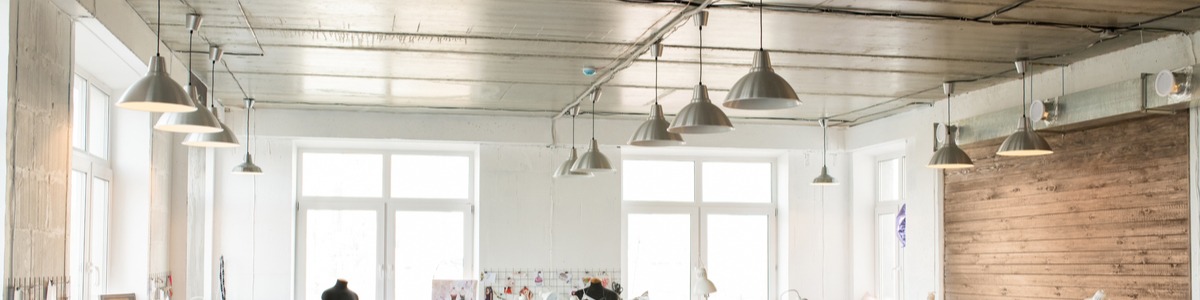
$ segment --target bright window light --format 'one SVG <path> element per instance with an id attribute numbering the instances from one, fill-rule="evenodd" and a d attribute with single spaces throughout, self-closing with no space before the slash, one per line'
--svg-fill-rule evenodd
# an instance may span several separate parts
<path id="1" fill-rule="evenodd" d="M 655 299 L 690 299 L 691 226 L 691 216 L 684 214 L 628 214 L 627 219 L 627 255 L 629 272 L 627 276 L 629 281 L 627 295 L 640 295 L 647 290 Z"/>
<path id="2" fill-rule="evenodd" d="M 469 199 L 471 177 L 470 158 L 466 156 L 405 155 L 392 155 L 391 160 L 391 193 L 393 198 L 459 199 Z"/>
<path id="3" fill-rule="evenodd" d="M 460 211 L 450 212 L 406 211 L 397 211 L 395 217 L 396 299 L 426 299 L 432 295 L 431 279 L 464 279 L 464 271 L 467 267 L 464 263 L 464 213 Z"/>
<path id="4" fill-rule="evenodd" d="M 702 196 L 703 202 L 754 203 L 771 203 L 772 195 L 772 167 L 770 163 L 716 162 L 703 162 L 702 167 Z"/>
<path id="5" fill-rule="evenodd" d="M 622 182 L 623 200 L 628 201 L 653 201 L 690 202 L 694 201 L 695 163 L 690 161 L 638 160 L 627 160 L 622 163 Z"/>
<path id="6" fill-rule="evenodd" d="M 769 221 L 766 215 L 714 215 L 707 215 L 707 259 L 709 279 L 718 284 L 719 293 L 710 294 L 709 300 L 769 299 L 768 287 L 769 261 Z"/>
<path id="7" fill-rule="evenodd" d="M 377 255 L 377 212 L 366 210 L 314 210 L 307 210 L 307 235 L 305 241 L 306 280 L 305 285 L 306 299 L 316 299 L 338 279 L 345 279 L 352 284 L 351 288 L 359 295 L 360 299 L 377 299 L 376 276 L 378 268 Z"/>
<path id="8" fill-rule="evenodd" d="M 314 197 L 381 197 L 383 193 L 382 189 L 383 175 L 383 156 L 379 154 L 321 153 L 303 153 L 302 184 L 301 188 L 303 196 Z"/>

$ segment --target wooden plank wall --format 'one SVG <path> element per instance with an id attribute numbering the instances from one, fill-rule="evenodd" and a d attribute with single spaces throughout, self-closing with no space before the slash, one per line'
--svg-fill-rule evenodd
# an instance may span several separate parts
<path id="1" fill-rule="evenodd" d="M 1146 118 L 1089 130 L 1064 134 L 1043 134 L 1057 151 L 1054 155 L 1022 158 L 998 157 L 994 153 L 1003 139 L 981 142 L 963 147 L 977 165 L 972 169 L 946 172 L 944 208 L 945 234 L 945 282 L 947 299 L 1082 299 L 1101 289 L 1106 291 L 1109 299 L 1189 299 L 1189 267 L 1188 114 Z"/>

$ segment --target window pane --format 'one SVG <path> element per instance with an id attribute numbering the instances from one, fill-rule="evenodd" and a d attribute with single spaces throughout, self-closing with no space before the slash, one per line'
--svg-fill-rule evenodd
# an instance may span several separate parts
<path id="1" fill-rule="evenodd" d="M 647 291 L 656 299 L 690 299 L 691 216 L 683 214 L 628 214 L 627 219 L 627 259 L 629 272 L 628 276 L 629 282 L 627 295 L 639 295 Z"/>
<path id="2" fill-rule="evenodd" d="M 84 251 L 86 244 L 86 231 L 85 233 L 87 183 L 88 179 L 86 173 L 72 170 L 70 177 L 70 229 L 69 233 L 70 239 L 69 258 L 68 265 L 72 278 L 84 279 L 85 266 Z M 83 284 L 74 284 L 70 286 L 70 299 L 85 299 L 83 296 Z"/>
<path id="3" fill-rule="evenodd" d="M 88 278 L 89 282 L 89 297 L 97 295 L 102 292 L 106 285 L 104 280 L 107 276 L 108 223 L 108 214 L 110 186 L 108 181 L 100 179 L 93 179 L 90 208 L 88 247 L 89 262 L 92 267 L 94 274 Z"/>
<path id="4" fill-rule="evenodd" d="M 72 84 L 72 116 L 71 133 L 72 145 L 75 149 L 86 150 L 87 114 L 88 109 L 87 98 L 88 85 L 87 80 L 75 74 Z"/>
<path id="5" fill-rule="evenodd" d="M 346 279 L 350 284 L 350 288 L 358 294 L 361 299 L 376 299 L 377 283 L 376 271 L 378 267 L 377 258 L 377 212 L 368 210 L 307 210 L 305 250 L 307 251 L 305 259 L 305 299 L 318 299 L 324 290 L 330 287 L 338 279 Z"/>
<path id="6" fill-rule="evenodd" d="M 382 197 L 383 167 L 383 157 L 379 154 L 310 153 L 304 153 L 302 163 L 302 196 L 331 197 Z"/>
<path id="7" fill-rule="evenodd" d="M 89 102 L 90 110 L 88 114 L 88 152 L 100 158 L 107 158 L 108 154 L 108 143 L 109 111 L 110 105 L 109 100 L 109 96 L 95 87 L 90 87 Z"/>
<path id="8" fill-rule="evenodd" d="M 879 287 L 878 296 L 880 300 L 893 300 L 898 299 L 898 276 L 900 271 L 898 267 L 897 254 L 897 244 L 895 228 L 896 214 L 884 214 L 878 216 L 877 221 L 878 225 L 877 240 L 877 273 L 879 277 Z"/>
<path id="9" fill-rule="evenodd" d="M 720 162 L 704 162 L 702 166 L 702 194 L 704 202 L 768 203 L 772 201 L 772 170 L 770 163 L 742 163 Z"/>
<path id="10" fill-rule="evenodd" d="M 899 201 L 901 198 L 900 194 L 901 190 L 901 184 L 902 178 L 900 174 L 902 169 L 902 161 L 900 157 L 879 162 L 877 169 L 878 174 L 877 178 L 879 187 L 878 190 L 879 192 L 878 201 Z"/>
<path id="11" fill-rule="evenodd" d="M 465 270 L 464 255 L 464 213 L 460 211 L 456 212 L 397 211 L 395 219 L 396 299 L 426 299 L 432 295 L 432 279 L 464 279 Z"/>
<path id="12" fill-rule="evenodd" d="M 768 218 L 764 215 L 708 215 L 707 220 L 707 266 L 710 280 L 719 284 L 720 292 L 711 294 L 709 300 L 769 299 L 768 286 L 769 263 L 768 259 L 769 247 Z"/>
<path id="13" fill-rule="evenodd" d="M 469 199 L 471 176 L 470 158 L 465 156 L 398 155 L 392 155 L 391 184 L 392 198 L 423 198 L 446 199 Z"/>
<path id="14" fill-rule="evenodd" d="M 622 180 L 623 200 L 628 201 L 667 201 L 690 202 L 694 201 L 695 165 L 692 161 L 651 161 L 625 160 L 622 167 Z"/>

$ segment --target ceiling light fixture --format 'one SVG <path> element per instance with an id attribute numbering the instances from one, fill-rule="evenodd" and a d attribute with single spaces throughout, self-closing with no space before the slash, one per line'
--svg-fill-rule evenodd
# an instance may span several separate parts
<path id="1" fill-rule="evenodd" d="M 995 154 L 1005 156 L 1035 156 L 1052 154 L 1053 151 L 1047 141 L 1034 131 L 1030 123 L 1028 116 L 1028 106 L 1025 101 L 1026 100 L 1025 85 L 1025 74 L 1028 67 L 1028 61 L 1015 61 L 1017 71 L 1020 75 L 1022 88 L 1022 114 L 1019 120 L 1018 127 L 1009 137 L 1005 139 L 1001 146 Z M 1032 80 L 1030 80 L 1030 98 L 1032 98 Z"/>
<path id="2" fill-rule="evenodd" d="M 589 150 L 579 157 L 579 158 L 573 165 L 571 171 L 594 173 L 601 172 L 611 172 L 615 171 L 606 157 L 599 148 L 595 135 L 595 123 L 596 113 L 595 104 L 599 99 L 601 95 L 601 89 L 598 87 L 593 89 L 592 110 L 592 137 Z"/>
<path id="3" fill-rule="evenodd" d="M 679 146 L 685 144 L 680 134 L 669 132 L 670 123 L 666 120 L 662 110 L 662 106 L 658 102 L 659 95 L 658 86 L 658 60 L 662 53 L 663 45 L 660 40 L 654 43 L 651 49 L 651 53 L 655 61 L 655 78 L 654 101 L 651 111 L 647 120 L 642 123 L 629 140 L 629 144 L 635 146 Z"/>
<path id="4" fill-rule="evenodd" d="M 836 185 L 838 184 L 833 177 L 828 174 L 827 167 L 827 156 L 828 140 L 827 136 L 828 120 L 827 118 L 823 118 L 818 121 L 822 128 L 823 136 L 822 161 L 822 167 L 820 175 L 812 181 L 812 185 L 824 186 L 831 185 Z"/>
<path id="5" fill-rule="evenodd" d="M 227 148 L 238 147 L 240 145 L 235 135 L 225 123 L 219 122 L 223 131 L 211 133 L 194 133 L 188 134 L 182 144 L 186 146 L 196 147 L 219 148 Z M 223 55 L 223 50 L 218 47 L 214 46 L 210 48 L 211 72 L 209 106 L 211 109 L 215 109 L 215 103 L 216 99 L 215 92 L 216 63 L 220 60 Z M 215 110 L 212 111 L 215 118 Z"/>
<path id="6" fill-rule="evenodd" d="M 946 82 L 942 84 L 944 92 L 947 98 L 946 102 L 947 112 L 946 136 L 943 146 L 936 150 L 933 156 L 927 166 L 931 168 L 942 169 L 957 169 L 975 167 L 970 158 L 956 143 L 957 126 L 953 126 L 949 125 L 950 119 L 950 102 L 954 87 L 954 83 L 950 82 Z"/>
<path id="7" fill-rule="evenodd" d="M 700 11 L 694 16 L 694 20 L 700 31 L 699 38 L 700 42 L 699 75 L 700 82 L 694 88 L 692 102 L 684 107 L 677 115 L 668 131 L 672 133 L 693 134 L 722 133 L 732 131 L 734 128 L 730 120 L 722 110 L 711 102 L 707 88 L 703 83 L 703 28 L 707 25 L 708 11 Z"/>
<path id="8" fill-rule="evenodd" d="M 188 112 L 197 110 L 194 104 L 182 87 L 172 79 L 165 69 L 165 60 L 161 55 L 161 31 L 162 15 L 161 0 L 158 0 L 158 13 L 156 37 L 157 41 L 156 55 L 150 59 L 147 74 L 142 78 L 135 82 L 122 94 L 116 106 L 121 108 L 140 111 L 157 112 Z"/>
<path id="9" fill-rule="evenodd" d="M 251 154 L 250 153 L 250 149 L 252 137 L 250 136 L 251 116 L 251 112 L 255 100 L 252 98 L 244 98 L 246 114 L 246 137 L 247 135 L 246 151 L 244 159 L 244 162 L 234 167 L 232 173 L 236 174 L 253 175 L 259 175 L 263 172 L 261 168 L 253 163 Z"/>
<path id="10" fill-rule="evenodd" d="M 737 81 L 732 87 L 723 106 L 736 109 L 763 110 L 783 109 L 796 107 L 802 104 L 792 86 L 781 76 L 775 73 L 771 65 L 769 54 L 763 46 L 764 35 L 763 30 L 763 1 L 759 0 L 760 49 L 755 53 L 750 72 Z"/>
<path id="11" fill-rule="evenodd" d="M 191 56 L 192 50 L 192 41 L 203 20 L 202 16 L 195 14 L 188 14 L 186 23 L 189 34 L 188 61 L 188 84 L 189 98 L 197 109 L 190 112 L 171 112 L 163 114 L 159 119 L 154 128 L 161 131 L 185 133 L 209 133 L 224 131 L 220 123 L 203 102 L 199 99 L 198 90 L 195 86 Z"/>
<path id="12" fill-rule="evenodd" d="M 555 172 L 553 178 L 576 178 L 593 177 L 593 173 L 574 171 L 572 169 L 578 157 L 575 145 L 575 120 L 578 113 L 579 107 L 577 106 L 570 109 L 572 120 L 572 131 L 571 150 L 568 159 L 561 164 Z"/>

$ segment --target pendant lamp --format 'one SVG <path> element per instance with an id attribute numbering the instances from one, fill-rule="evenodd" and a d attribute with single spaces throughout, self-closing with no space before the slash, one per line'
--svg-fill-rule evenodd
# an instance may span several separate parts
<path id="1" fill-rule="evenodd" d="M 1002 144 L 996 153 L 997 155 L 1006 156 L 1035 156 L 1052 154 L 1053 151 L 1048 142 L 1033 130 L 1028 117 L 1028 105 L 1025 101 L 1025 75 L 1028 65 L 1028 61 L 1015 61 L 1017 72 L 1021 75 L 1022 93 L 1022 114 L 1018 122 L 1018 127 Z M 1032 80 L 1030 80 L 1030 98 L 1032 98 Z"/>
<path id="2" fill-rule="evenodd" d="M 818 120 L 823 132 L 822 167 L 820 175 L 815 178 L 812 182 L 812 185 L 816 185 L 820 186 L 827 185 L 836 185 L 838 184 L 833 177 L 828 174 L 827 167 L 827 154 L 828 140 L 827 136 L 828 120 L 827 118 L 823 118 Z"/>
<path id="3" fill-rule="evenodd" d="M 697 134 L 720 133 L 732 131 L 734 128 L 730 120 L 720 108 L 712 103 L 708 93 L 708 89 L 703 83 L 703 57 L 702 53 L 703 47 L 703 29 L 707 22 L 708 16 L 708 11 L 700 11 L 695 15 L 694 20 L 700 31 L 700 57 L 699 61 L 700 81 L 694 88 L 692 102 L 684 107 L 677 115 L 668 131 L 672 133 L 687 134 Z"/>
<path id="4" fill-rule="evenodd" d="M 758 110 L 767 110 L 793 108 L 802 104 L 792 86 L 783 78 L 773 71 L 770 61 L 769 54 L 763 47 L 763 2 L 759 0 L 760 49 L 755 53 L 750 72 L 745 75 L 733 85 L 723 105 L 728 108 Z"/>
<path id="5" fill-rule="evenodd" d="M 190 100 L 195 104 L 196 110 L 189 112 L 171 112 L 163 114 L 159 119 L 154 128 L 161 131 L 185 133 L 206 133 L 219 132 L 223 130 L 220 123 L 217 119 L 203 102 L 199 100 L 198 91 L 194 84 L 191 54 L 192 50 L 192 39 L 196 31 L 198 30 L 203 19 L 200 15 L 192 14 L 187 15 L 187 27 L 189 31 L 189 49 L 188 62 L 189 92 Z"/>
<path id="6" fill-rule="evenodd" d="M 950 121 L 950 100 L 954 85 L 952 82 L 944 82 L 943 89 L 947 97 L 946 105 L 947 107 L 947 135 L 944 143 L 934 154 L 927 166 L 931 168 L 942 169 L 952 169 L 969 168 L 974 166 L 970 158 L 956 143 L 957 127 L 948 125 Z"/>
<path id="7" fill-rule="evenodd" d="M 641 124 L 629 141 L 629 144 L 635 146 L 679 146 L 685 144 L 680 134 L 669 132 L 670 123 L 666 120 L 662 111 L 662 107 L 658 102 L 659 93 L 658 90 L 658 59 L 661 55 L 663 48 L 660 40 L 654 44 L 651 49 L 651 53 L 655 60 L 655 100 L 650 113 L 648 119 Z"/>
<path id="8" fill-rule="evenodd" d="M 556 178 L 580 178 L 593 177 L 593 173 L 575 171 L 571 169 L 577 160 L 577 151 L 575 145 L 575 119 L 578 113 L 578 106 L 571 109 L 572 125 L 572 133 L 571 150 L 568 159 L 561 164 L 556 170 L 553 177 Z"/>
<path id="9" fill-rule="evenodd" d="M 188 146 L 195 147 L 218 148 L 229 148 L 241 146 L 240 145 L 235 135 L 225 123 L 219 122 L 222 131 L 211 133 L 194 133 L 188 134 L 182 144 Z M 210 48 L 210 59 L 212 63 L 211 71 L 209 107 L 215 109 L 215 90 L 216 84 L 215 80 L 216 68 L 216 63 L 220 60 L 223 55 L 223 50 L 218 47 L 214 46 Z M 213 111 L 214 116 L 215 118 L 215 111 Z"/>
<path id="10" fill-rule="evenodd" d="M 156 32 L 157 44 L 156 54 L 148 63 L 148 70 L 145 76 L 132 84 L 122 95 L 115 106 L 121 108 L 139 111 L 158 112 L 188 112 L 197 110 L 197 108 L 184 89 L 172 79 L 165 69 L 165 60 L 161 55 L 161 33 L 162 13 L 161 0 L 158 0 L 158 28 Z"/>
<path id="11" fill-rule="evenodd" d="M 232 173 L 236 174 L 253 175 L 258 175 L 262 174 L 262 169 L 253 163 L 251 154 L 250 153 L 250 142 L 252 139 L 250 132 L 251 111 L 254 103 L 254 98 L 245 98 L 246 122 L 246 137 L 247 135 L 246 151 L 244 159 L 244 162 L 234 167 Z"/>
<path id="12" fill-rule="evenodd" d="M 595 114 L 596 116 L 595 104 L 600 98 L 601 92 L 598 87 L 593 91 L 592 108 L 592 137 L 589 150 L 582 155 L 573 165 L 571 171 L 594 173 L 599 172 L 611 172 L 615 171 L 605 155 L 601 151 L 595 137 Z"/>

